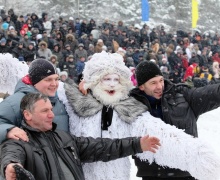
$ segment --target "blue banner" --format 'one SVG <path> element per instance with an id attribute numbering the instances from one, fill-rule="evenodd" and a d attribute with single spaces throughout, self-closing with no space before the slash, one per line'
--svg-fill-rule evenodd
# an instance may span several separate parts
<path id="1" fill-rule="evenodd" d="M 148 0 L 142 0 L 142 21 L 149 21 L 149 10 L 150 12 Z"/>

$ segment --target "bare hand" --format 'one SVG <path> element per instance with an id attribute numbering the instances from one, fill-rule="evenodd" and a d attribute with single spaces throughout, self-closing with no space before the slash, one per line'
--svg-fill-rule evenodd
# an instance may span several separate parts
<path id="1" fill-rule="evenodd" d="M 79 84 L 79 88 L 80 92 L 84 95 L 87 95 L 88 91 L 87 93 L 87 90 L 84 89 L 84 80 L 82 80 Z"/>
<path id="2" fill-rule="evenodd" d="M 9 139 L 13 139 L 18 140 L 20 139 L 24 141 L 29 141 L 28 137 L 25 131 L 24 130 L 17 127 L 14 127 L 14 128 L 10 130 L 7 134 L 7 138 Z"/>
<path id="3" fill-rule="evenodd" d="M 143 151 L 152 151 L 150 152 L 156 153 L 157 148 L 158 149 L 161 144 L 160 145 L 160 140 L 158 138 L 154 137 L 149 137 L 149 135 L 142 137 L 140 140 L 141 147 Z"/>
<path id="4" fill-rule="evenodd" d="M 17 163 L 12 163 L 8 164 L 5 170 L 5 176 L 6 180 L 16 180 L 16 175 L 15 170 L 13 166 L 16 164 L 20 165 L 22 168 L 22 165 Z"/>

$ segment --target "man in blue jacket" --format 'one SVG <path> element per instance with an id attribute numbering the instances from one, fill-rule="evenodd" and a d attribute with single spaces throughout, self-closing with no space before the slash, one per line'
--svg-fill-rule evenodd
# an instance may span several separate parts
<path id="1" fill-rule="evenodd" d="M 17 139 L 21 139 L 28 142 L 28 138 L 26 132 L 19 128 L 21 126 L 21 122 L 23 118 L 23 116 L 20 111 L 20 103 L 23 96 L 29 93 L 34 92 L 40 92 L 48 96 L 53 106 L 53 111 L 56 117 L 55 117 L 54 121 L 57 125 L 57 128 L 61 130 L 68 131 L 68 116 L 66 112 L 65 108 L 62 102 L 58 98 L 56 93 L 59 83 L 59 77 L 57 73 L 56 69 L 49 61 L 42 59 L 37 59 L 32 62 L 29 68 L 29 74 L 20 80 L 17 84 L 15 88 L 15 93 L 7 98 L 2 102 L 0 104 L 0 143 L 7 138 Z"/>

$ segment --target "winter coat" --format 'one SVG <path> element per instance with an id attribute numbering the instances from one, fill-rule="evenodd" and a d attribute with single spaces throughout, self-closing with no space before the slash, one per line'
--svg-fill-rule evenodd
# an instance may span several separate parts
<path id="1" fill-rule="evenodd" d="M 45 49 L 43 50 L 39 48 L 37 54 L 38 54 L 38 57 L 43 57 L 47 60 L 49 60 L 52 54 L 51 50 L 49 49 L 48 48 L 47 43 L 43 41 L 42 40 L 39 44 L 39 47 L 42 45 L 45 45 Z"/>
<path id="2" fill-rule="evenodd" d="M 85 66 L 85 62 L 83 62 L 79 60 L 76 62 L 76 68 L 77 76 L 81 75 Z"/>
<path id="3" fill-rule="evenodd" d="M 12 51 L 13 57 L 14 57 L 20 60 L 20 61 L 24 61 L 25 59 L 25 57 L 27 53 L 26 49 L 24 48 L 15 47 Z"/>
<path id="4" fill-rule="evenodd" d="M 74 61 L 72 62 L 68 61 L 68 67 L 69 77 L 72 79 L 76 79 L 77 77 L 76 64 L 76 62 Z"/>
<path id="5" fill-rule="evenodd" d="M 35 47 L 31 50 L 28 48 L 26 49 L 27 53 L 26 54 L 25 59 L 26 63 L 28 60 L 29 62 L 34 60 L 36 57 L 37 52 L 35 48 Z"/>
<path id="6" fill-rule="evenodd" d="M 84 180 L 84 176 L 81 163 L 99 161 L 108 161 L 128 156 L 129 155 L 142 152 L 140 144 L 140 138 L 125 138 L 121 140 L 116 139 L 112 140 L 108 139 L 99 139 L 79 137 L 72 136 L 67 133 L 63 131 L 55 130 L 44 132 L 38 132 L 40 131 L 29 126 L 23 122 L 23 129 L 26 131 L 29 138 L 29 142 L 20 141 L 16 140 L 9 140 L 5 142 L 2 146 L 2 155 L 1 167 L 2 173 L 5 166 L 11 161 L 13 156 L 13 162 L 21 163 L 24 167 L 34 175 L 35 179 L 48 180 L 61 180 L 66 179 L 63 169 L 66 168 L 60 161 L 55 154 L 58 154 L 59 156 L 69 169 L 72 173 L 74 180 Z"/>
<path id="7" fill-rule="evenodd" d="M 220 74 L 219 63 L 217 62 L 213 62 L 213 67 L 212 65 L 213 69 L 212 68 L 214 75 L 213 73 L 214 78 L 219 79 L 220 76 L 218 75 Z"/>
<path id="8" fill-rule="evenodd" d="M 56 56 L 57 56 L 57 61 L 60 62 L 63 58 L 62 52 L 60 51 L 56 51 L 52 50 L 52 54 Z"/>
<path id="9" fill-rule="evenodd" d="M 184 84 L 174 84 L 168 81 L 165 81 L 165 88 L 161 100 L 161 104 L 163 117 L 164 118 L 160 120 L 168 124 L 176 126 L 179 129 L 183 129 L 188 134 L 192 135 L 196 137 L 198 136 L 197 127 L 197 121 L 200 115 L 211 110 L 215 109 L 220 106 L 220 95 L 219 97 L 220 89 L 220 84 L 209 85 L 205 87 L 199 88 L 191 88 Z M 155 177 L 159 176 L 162 178 L 168 178 L 170 173 L 177 177 L 185 177 L 190 176 L 188 172 L 184 172 L 177 169 L 164 168 L 154 163 L 151 164 L 145 163 L 137 158 L 135 158 L 135 163 L 138 169 L 137 176 L 142 177 L 146 176 Z M 139 88 L 134 88 L 136 89 L 131 90 L 130 95 L 141 102 L 146 105 L 152 114 L 152 109 L 148 99 L 145 96 L 143 91 L 139 90 Z"/>
<path id="10" fill-rule="evenodd" d="M 195 71 L 194 69 L 198 66 L 195 62 L 194 64 L 193 64 L 189 66 L 188 67 L 185 72 L 183 79 L 184 81 L 190 76 L 193 78 L 195 74 L 194 70 Z"/>
<path id="11" fill-rule="evenodd" d="M 10 51 L 10 47 L 6 45 L 3 45 L 5 46 L 0 45 L 0 53 L 12 53 Z"/>
<path id="12" fill-rule="evenodd" d="M 77 50 L 78 44 L 79 44 L 77 39 L 76 39 L 74 35 L 70 34 L 67 34 L 66 36 L 66 40 L 64 44 L 64 45 L 69 44 L 71 48 L 71 51 L 75 52 L 76 48 Z"/>
<path id="13" fill-rule="evenodd" d="M 76 49 L 76 50 L 74 54 L 76 60 L 79 60 L 82 56 L 86 58 L 84 59 L 87 59 L 87 51 L 85 49 L 79 50 L 81 49 Z"/>
<path id="14" fill-rule="evenodd" d="M 5 139 L 6 139 L 7 130 L 16 126 L 19 127 L 21 126 L 22 116 L 21 112 L 20 111 L 20 104 L 21 100 L 25 94 L 33 92 L 37 92 L 37 90 L 33 87 L 35 86 L 25 84 L 21 79 L 16 85 L 14 94 L 5 99 L 4 101 L 0 103 L 0 143 Z M 61 130 L 68 131 L 68 116 L 65 109 L 64 105 L 59 100 L 56 95 L 55 97 L 49 97 L 49 98 L 52 103 L 53 107 L 53 111 L 55 115 L 54 121 L 57 125 L 57 128 Z"/>
<path id="15" fill-rule="evenodd" d="M 169 57 L 168 55 L 168 61 L 172 71 L 173 70 L 174 70 L 178 68 L 178 64 L 182 64 L 181 60 L 173 51 Z"/>

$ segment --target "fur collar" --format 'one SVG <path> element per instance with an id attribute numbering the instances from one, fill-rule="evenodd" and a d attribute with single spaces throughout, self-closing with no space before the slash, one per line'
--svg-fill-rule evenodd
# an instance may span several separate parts
<path id="1" fill-rule="evenodd" d="M 98 101 L 89 93 L 85 96 L 78 90 L 78 86 L 74 84 L 73 85 L 65 84 L 64 86 L 66 95 L 71 107 L 72 107 L 76 114 L 81 117 L 88 117 L 93 116 L 99 112 L 103 107 L 103 105 Z M 128 98 L 112 105 L 112 106 L 116 112 L 117 112 L 120 119 L 128 123 L 131 123 L 139 116 L 144 112 L 148 110 L 147 106 L 146 106 L 135 99 L 131 97 Z"/>

